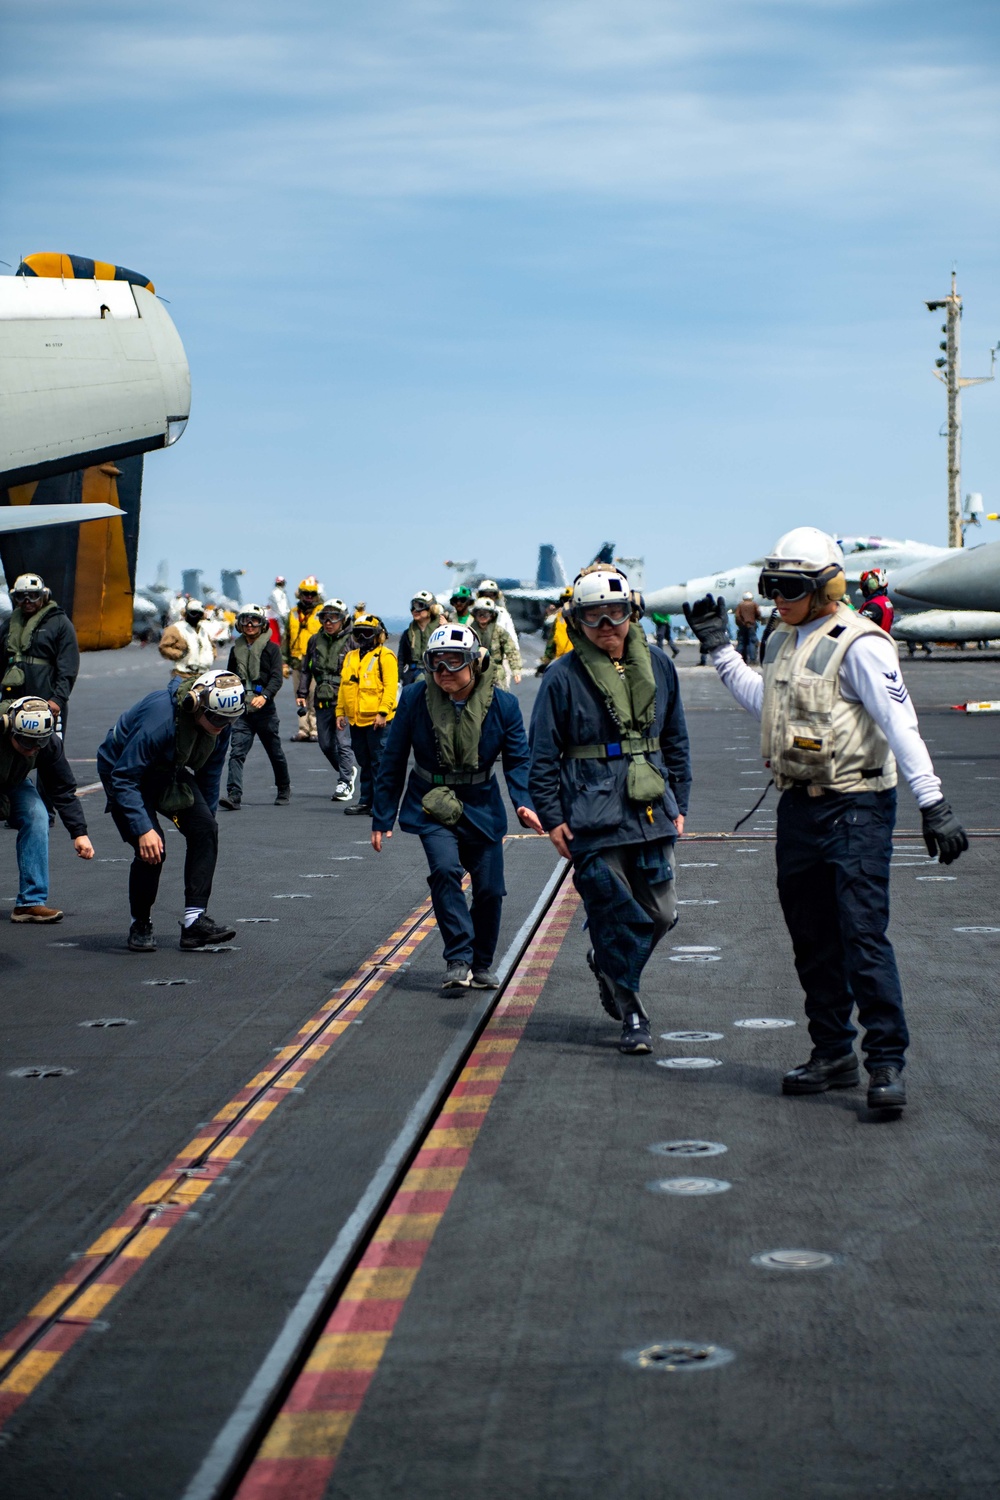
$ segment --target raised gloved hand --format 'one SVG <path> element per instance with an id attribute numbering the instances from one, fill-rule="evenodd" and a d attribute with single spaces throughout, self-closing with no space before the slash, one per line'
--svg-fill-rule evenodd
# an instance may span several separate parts
<path id="1" fill-rule="evenodd" d="M 710 593 L 690 606 L 685 602 L 683 606 L 684 614 L 688 624 L 702 647 L 709 652 L 730 643 L 727 620 L 727 607 L 724 597 L 715 598 Z"/>
<path id="2" fill-rule="evenodd" d="M 921 810 L 924 840 L 929 855 L 938 854 L 940 863 L 948 865 L 958 858 L 969 846 L 968 837 L 947 801 L 943 799 Z"/>

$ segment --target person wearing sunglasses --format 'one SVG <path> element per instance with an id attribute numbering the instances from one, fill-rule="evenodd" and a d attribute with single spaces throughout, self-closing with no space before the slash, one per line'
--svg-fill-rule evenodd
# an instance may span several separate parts
<path id="1" fill-rule="evenodd" d="M 50 924 L 62 920 L 63 911 L 49 905 L 49 805 L 55 808 L 69 833 L 78 856 L 90 861 L 94 854 L 73 774 L 65 756 L 60 736 L 55 732 L 56 718 L 47 699 L 25 696 L 0 704 L 0 813 L 17 831 L 16 856 L 18 871 L 18 894 L 9 919 L 15 923 Z M 32 771 L 37 771 L 39 791 L 29 779 Z"/>
<path id="2" fill-rule="evenodd" d="M 207 914 L 218 853 L 217 813 L 221 780 L 233 724 L 244 714 L 245 690 L 239 675 L 214 669 L 146 696 L 121 715 L 98 749 L 97 770 L 108 797 L 108 809 L 124 842 L 134 850 L 128 883 L 132 922 L 126 943 L 131 952 L 156 952 L 151 916 L 167 851 L 159 816 L 172 822 L 185 840 L 184 907 L 179 946 L 184 951 L 231 941 L 236 928 L 215 923 Z"/>
<path id="3" fill-rule="evenodd" d="M 782 624 L 768 637 L 760 675 L 740 659 L 725 631 L 725 601 L 709 595 L 684 609 L 689 623 L 736 702 L 762 722 L 761 752 L 779 791 L 776 855 L 778 891 L 803 989 L 812 1047 L 810 1059 L 784 1076 L 783 1093 L 802 1094 L 857 1086 L 860 1080 L 852 1012 L 857 1007 L 869 1080 L 867 1103 L 872 1110 L 901 1109 L 907 1100 L 903 1074 L 908 1035 L 895 953 L 888 937 L 890 861 L 899 767 L 920 807 L 927 851 L 949 865 L 968 847 L 967 835 L 944 797 L 900 671 L 897 645 L 878 624 L 847 608 L 843 555 L 835 539 L 814 527 L 799 527 L 781 537 L 763 565 L 757 592 L 774 603 Z"/>
<path id="4" fill-rule="evenodd" d="M 427 678 L 403 690 L 394 720 L 387 733 L 375 789 L 371 843 L 380 854 L 398 816 L 401 829 L 420 837 L 428 863 L 432 903 L 443 940 L 446 967 L 442 992 L 497 986 L 493 965 L 504 896 L 503 841 L 507 831 L 507 815 L 494 769 L 499 760 L 520 824 L 541 834 L 527 786 L 528 749 L 518 700 L 498 686 L 490 656 L 471 628 L 451 623 L 439 627 L 430 637 L 424 659 Z M 470 912 L 462 886 L 466 871 L 471 878 L 472 904 Z M 407 779 L 407 765 L 412 750 L 414 764 Z"/>
<path id="5" fill-rule="evenodd" d="M 586 908 L 592 947 L 587 955 L 604 1009 L 621 1025 L 620 1050 L 627 1055 L 651 1053 L 650 1020 L 639 994 L 642 974 L 655 946 L 676 922 L 675 843 L 683 829 L 691 778 L 688 738 L 674 662 L 648 640 L 639 623 L 641 606 L 623 573 L 599 563 L 581 573 L 574 582 L 567 627 L 573 649 L 553 661 L 543 677 L 532 714 L 529 787 L 542 824 L 559 853 L 573 863 L 573 880 Z"/>

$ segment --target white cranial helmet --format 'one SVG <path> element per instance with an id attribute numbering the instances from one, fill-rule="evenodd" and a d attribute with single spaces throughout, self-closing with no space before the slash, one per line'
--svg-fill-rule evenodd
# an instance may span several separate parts
<path id="1" fill-rule="evenodd" d="M 236 616 L 236 624 L 238 629 L 242 629 L 242 622 L 249 620 L 256 622 L 262 632 L 267 626 L 267 618 L 265 610 L 261 605 L 254 603 L 250 603 L 241 606 Z"/>
<path id="2" fill-rule="evenodd" d="M 202 674 L 192 683 L 190 693 L 199 711 L 210 713 L 227 720 L 235 720 L 243 715 L 245 704 L 245 690 L 241 678 L 225 670 L 213 670 Z"/>
<path id="3" fill-rule="evenodd" d="M 496 600 L 484 595 L 476 598 L 473 602 L 472 607 L 472 612 L 474 615 L 477 611 L 484 612 L 489 612 L 495 619 L 498 614 L 498 606 Z"/>
<path id="4" fill-rule="evenodd" d="M 805 526 L 793 529 L 781 537 L 766 558 L 764 566 L 767 571 L 818 574 L 830 568 L 843 569 L 844 563 L 841 548 L 832 536 L 814 527 Z"/>
<path id="5" fill-rule="evenodd" d="M 630 601 L 630 588 L 627 577 L 613 568 L 598 568 L 578 576 L 573 585 L 572 600 L 574 612 L 586 606 L 605 604 L 612 604 Z"/>
<path id="6" fill-rule="evenodd" d="M 31 573 L 21 574 L 15 581 L 11 593 L 12 597 L 18 595 L 36 596 L 46 592 L 45 584 L 39 575 Z"/>
<path id="7" fill-rule="evenodd" d="M 430 636 L 423 658 L 423 662 L 428 671 L 432 671 L 435 659 L 442 656 L 461 655 L 464 664 L 484 668 L 489 662 L 489 653 L 484 649 L 475 633 L 470 627 L 452 623 L 437 627 Z"/>
<path id="8" fill-rule="evenodd" d="M 25 696 L 14 701 L 10 706 L 5 717 L 7 725 L 11 733 L 23 741 L 35 742 L 39 749 L 48 742 L 55 729 L 55 718 L 47 701 L 35 696 Z"/>
<path id="9" fill-rule="evenodd" d="M 336 597 L 331 597 L 323 602 L 317 614 L 321 622 L 328 618 L 332 619 L 337 618 L 345 622 L 350 614 L 349 608 L 344 600 Z"/>
<path id="10" fill-rule="evenodd" d="M 496 581 L 491 579 L 482 579 L 478 586 L 478 592 L 482 595 L 499 595 L 500 590 Z"/>

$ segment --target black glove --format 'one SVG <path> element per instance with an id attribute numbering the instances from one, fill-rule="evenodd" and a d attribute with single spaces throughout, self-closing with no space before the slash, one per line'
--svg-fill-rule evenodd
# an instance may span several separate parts
<path id="1" fill-rule="evenodd" d="M 921 810 L 924 840 L 929 855 L 938 854 L 940 863 L 948 865 L 958 858 L 970 845 L 964 829 L 956 817 L 947 801 L 943 799 Z"/>
<path id="2" fill-rule="evenodd" d="M 710 652 L 730 642 L 727 620 L 727 608 L 725 599 L 721 596 L 716 599 L 709 593 L 690 607 L 685 601 L 683 606 L 684 614 L 688 624 L 704 650 Z"/>

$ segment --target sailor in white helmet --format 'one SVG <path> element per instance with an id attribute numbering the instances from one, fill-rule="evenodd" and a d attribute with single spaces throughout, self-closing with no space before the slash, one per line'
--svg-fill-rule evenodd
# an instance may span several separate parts
<path id="1" fill-rule="evenodd" d="M 581 573 L 574 583 L 567 628 L 573 648 L 549 664 L 536 698 L 530 729 L 531 759 L 529 786 L 539 818 L 560 855 L 573 861 L 573 879 L 586 907 L 592 948 L 588 955 L 604 1009 L 621 1023 L 620 1050 L 626 1054 L 648 1054 L 652 1049 L 649 1018 L 639 995 L 642 973 L 656 945 L 676 922 L 675 843 L 683 828 L 691 781 L 688 741 L 677 672 L 671 660 L 647 638 L 639 622 L 642 607 L 622 572 L 599 563 Z"/>
<path id="2" fill-rule="evenodd" d="M 489 579 L 482 579 L 477 587 L 476 592 L 477 597 L 484 597 L 492 599 L 497 607 L 497 627 L 508 634 L 517 650 L 520 651 L 519 639 L 510 613 L 506 605 L 504 597 L 496 581 Z"/>
<path id="3" fill-rule="evenodd" d="M 189 597 L 184 603 L 180 618 L 165 629 L 158 644 L 159 653 L 172 664 L 172 677 L 179 679 L 207 670 L 215 661 L 216 651 L 203 602 Z"/>
<path id="4" fill-rule="evenodd" d="M 762 725 L 761 752 L 779 791 L 776 858 L 778 890 L 802 986 L 813 1049 L 810 1059 L 784 1076 L 783 1092 L 794 1095 L 856 1086 L 860 1078 L 851 1013 L 857 1005 L 869 1078 L 867 1101 L 871 1109 L 899 1109 L 907 1102 L 903 1074 L 908 1035 L 895 956 L 888 935 L 890 854 L 896 810 L 897 765 L 920 805 L 926 849 L 948 865 L 969 847 L 966 834 L 943 796 L 900 670 L 896 645 L 884 631 L 842 604 L 846 588 L 842 551 L 832 537 L 814 527 L 799 527 L 781 537 L 763 565 L 757 592 L 775 603 L 781 622 L 766 642 L 762 677 L 740 660 L 728 637 L 725 600 L 709 596 L 684 609 L 689 623 L 729 691 Z"/>
<path id="5" fill-rule="evenodd" d="M 218 852 L 217 812 L 221 779 L 233 723 L 244 713 L 245 689 L 238 675 L 215 669 L 184 683 L 172 680 L 167 689 L 148 694 L 120 717 L 98 750 L 97 768 L 108 797 L 108 808 L 121 835 L 134 852 L 128 883 L 132 923 L 127 942 L 131 952 L 156 952 L 151 917 L 166 851 L 160 814 L 173 822 L 187 843 L 184 871 L 185 905 L 180 938 L 180 949 L 195 949 L 232 940 L 236 929 L 215 923 L 207 914 Z"/>
<path id="6" fill-rule="evenodd" d="M 470 627 L 448 622 L 430 635 L 423 661 L 427 677 L 403 689 L 395 716 L 386 734 L 375 785 L 371 843 L 377 853 L 390 836 L 398 812 L 401 829 L 420 836 L 430 869 L 428 880 L 447 965 L 441 989 L 494 988 L 498 982 L 493 966 L 504 895 L 503 839 L 507 831 L 507 816 L 495 773 L 497 760 L 502 764 L 508 792 L 521 823 L 536 832 L 543 831 L 533 810 L 527 784 L 528 747 L 518 700 L 498 686 L 489 654 Z M 466 871 L 472 880 L 471 913 L 462 886 Z M 406 779 L 411 750 L 414 763 Z"/>
<path id="7" fill-rule="evenodd" d="M 18 893 L 10 918 L 13 923 L 53 923 L 62 920 L 63 911 L 49 905 L 49 821 L 46 805 L 29 778 L 32 771 L 37 771 L 39 787 L 62 819 L 79 857 L 90 861 L 94 854 L 76 784 L 56 728 L 57 719 L 48 701 L 36 696 L 23 696 L 0 704 L 0 816 L 17 829 L 16 856 L 18 871 Z"/>

